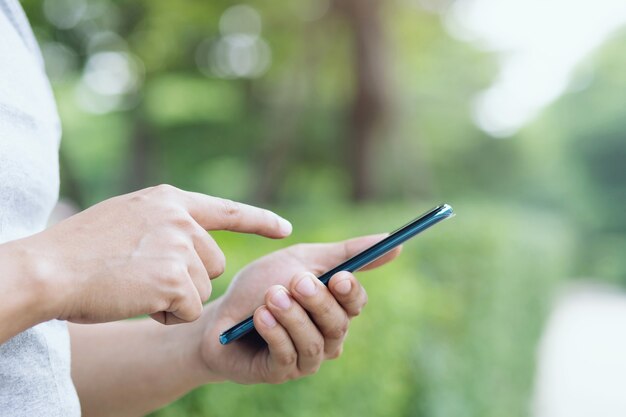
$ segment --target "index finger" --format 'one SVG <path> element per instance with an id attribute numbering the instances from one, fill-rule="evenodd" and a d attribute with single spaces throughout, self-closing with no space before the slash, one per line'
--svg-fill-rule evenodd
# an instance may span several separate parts
<path id="1" fill-rule="evenodd" d="M 250 233 L 272 238 L 283 238 L 290 235 L 292 230 L 291 223 L 274 213 L 268 210 L 229 200 L 194 192 L 184 191 L 184 203 L 188 211 L 197 223 L 206 230 L 225 230 L 246 233 Z"/>

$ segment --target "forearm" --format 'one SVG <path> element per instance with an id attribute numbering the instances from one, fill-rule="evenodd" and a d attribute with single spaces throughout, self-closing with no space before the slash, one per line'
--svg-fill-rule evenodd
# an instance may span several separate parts
<path id="1" fill-rule="evenodd" d="M 30 258 L 27 250 L 20 240 L 0 245 L 0 306 L 0 344 L 21 332 L 40 323 L 54 318 L 51 298 L 46 297 L 45 283 L 40 270 L 42 266 L 38 264 Z"/>
<path id="2" fill-rule="evenodd" d="M 200 356 L 200 339 L 205 321 L 210 313 L 209 307 L 197 322 L 169 326 L 165 326 L 148 319 L 91 325 L 70 325 L 72 352 L 72 376 L 80 399 L 83 415 L 88 416 L 140 416 L 167 404 L 198 386 L 216 380 L 210 376 Z"/>

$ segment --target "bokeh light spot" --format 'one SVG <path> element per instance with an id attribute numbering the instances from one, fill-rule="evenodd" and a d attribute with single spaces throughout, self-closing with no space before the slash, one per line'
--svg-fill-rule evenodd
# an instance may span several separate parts
<path id="1" fill-rule="evenodd" d="M 225 36 L 237 34 L 244 34 L 253 37 L 257 37 L 261 34 L 262 25 L 261 18 L 258 12 L 250 6 L 244 5 L 238 5 L 228 8 L 222 15 L 219 22 L 220 33 Z"/>
<path id="2" fill-rule="evenodd" d="M 49 22 L 58 28 L 63 29 L 69 29 L 75 27 L 81 20 L 84 16 L 87 9 L 87 5 L 85 0 L 44 0 L 43 7 L 44 15 Z"/>

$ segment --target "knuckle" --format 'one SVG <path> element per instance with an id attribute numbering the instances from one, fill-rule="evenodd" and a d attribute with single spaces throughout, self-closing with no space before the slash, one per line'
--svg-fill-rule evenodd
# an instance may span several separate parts
<path id="1" fill-rule="evenodd" d="M 305 356 L 310 357 L 316 357 L 320 356 L 323 351 L 324 347 L 323 341 L 319 340 L 315 341 L 308 344 L 303 353 Z"/>
<path id="2" fill-rule="evenodd" d="M 239 205 L 233 201 L 228 199 L 222 199 L 221 202 L 221 206 L 222 214 L 227 218 L 235 218 L 239 216 L 241 211 Z"/>
<path id="3" fill-rule="evenodd" d="M 310 317 L 306 312 L 300 311 L 301 312 L 296 312 L 297 316 L 295 317 L 294 318 L 294 322 L 295 326 L 297 326 L 301 328 L 304 328 L 308 326 L 312 322 Z"/>
<path id="4" fill-rule="evenodd" d="M 198 245 L 209 246 L 212 239 L 208 232 L 201 227 L 197 223 L 192 226 L 195 227 L 189 233 L 193 242 L 198 242 Z M 195 219 L 194 222 L 195 223 Z"/>
<path id="5" fill-rule="evenodd" d="M 164 194 L 166 195 L 174 193 L 177 189 L 177 188 L 171 185 L 167 184 L 160 184 L 155 186 L 148 189 L 150 191 L 154 193 L 160 194 Z"/>
<path id="6" fill-rule="evenodd" d="M 173 304 L 179 304 L 185 305 L 187 301 L 186 300 L 188 296 L 188 292 L 186 288 L 185 288 L 181 285 L 177 285 L 174 287 L 170 288 L 169 293 L 173 300 Z"/>
<path id="7" fill-rule="evenodd" d="M 347 319 L 341 323 L 341 324 L 334 327 L 333 327 L 326 332 L 325 336 L 330 339 L 335 340 L 341 340 L 346 336 L 348 329 L 349 324 L 348 323 Z"/>
<path id="8" fill-rule="evenodd" d="M 148 198 L 147 195 L 146 190 L 143 190 L 136 192 L 129 195 L 128 202 L 131 204 L 142 204 L 146 202 Z"/>
<path id="9" fill-rule="evenodd" d="M 175 251 L 179 252 L 186 253 L 193 250 L 194 246 L 192 242 L 188 239 L 182 236 L 171 238 L 169 244 Z"/>
<path id="10" fill-rule="evenodd" d="M 170 210 L 169 217 L 170 224 L 176 228 L 191 234 L 195 229 L 195 223 L 193 219 L 188 212 L 179 207 L 175 207 Z"/>
<path id="11" fill-rule="evenodd" d="M 276 359 L 277 362 L 280 366 L 285 367 L 290 367 L 296 364 L 297 360 L 297 354 L 294 352 L 289 352 L 279 355 Z"/>
<path id="12" fill-rule="evenodd" d="M 179 282 L 184 279 L 190 278 L 189 277 L 189 272 L 186 264 L 181 261 L 177 261 L 170 264 L 170 270 L 174 276 L 175 275 L 179 280 Z"/>
<path id="13" fill-rule="evenodd" d="M 174 270 L 168 271 L 164 270 L 170 266 L 164 266 L 159 272 L 159 283 L 165 288 L 168 293 L 174 288 L 178 286 L 181 278 L 174 273 L 170 272 Z"/>
<path id="14" fill-rule="evenodd" d="M 179 287 L 183 279 L 187 278 L 189 274 L 187 269 L 185 265 L 181 262 L 172 261 L 162 264 L 160 270 L 160 275 L 162 283 L 174 287 Z"/>
<path id="15" fill-rule="evenodd" d="M 326 298 L 317 305 L 316 309 L 318 314 L 325 317 L 328 316 L 332 315 L 333 309 L 333 304 L 337 302 L 333 299 L 335 298 L 327 297 L 329 298 Z"/>

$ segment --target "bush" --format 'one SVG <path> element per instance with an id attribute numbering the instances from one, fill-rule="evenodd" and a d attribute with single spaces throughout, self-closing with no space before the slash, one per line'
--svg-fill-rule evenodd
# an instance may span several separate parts
<path id="1" fill-rule="evenodd" d="M 458 216 L 408 243 L 400 259 L 376 271 L 362 274 L 361 279 L 370 294 L 370 302 L 360 318 L 353 322 L 343 357 L 325 364 L 316 376 L 280 385 L 241 386 L 227 383 L 201 387 L 153 416 L 287 416 L 291 417 L 326 416 L 527 416 L 533 375 L 534 350 L 555 284 L 567 274 L 573 244 L 568 228 L 549 213 L 483 203 L 462 202 L 454 205 Z M 335 207 L 324 210 L 310 206 L 287 215 L 295 224 L 295 235 L 286 242 L 270 241 L 255 237 L 220 233 L 215 236 L 230 260 L 226 277 L 257 256 L 293 242 L 329 240 L 392 229 L 417 213 L 404 207 Z M 224 278 L 215 282 L 217 292 L 222 291 L 227 283 Z"/>

